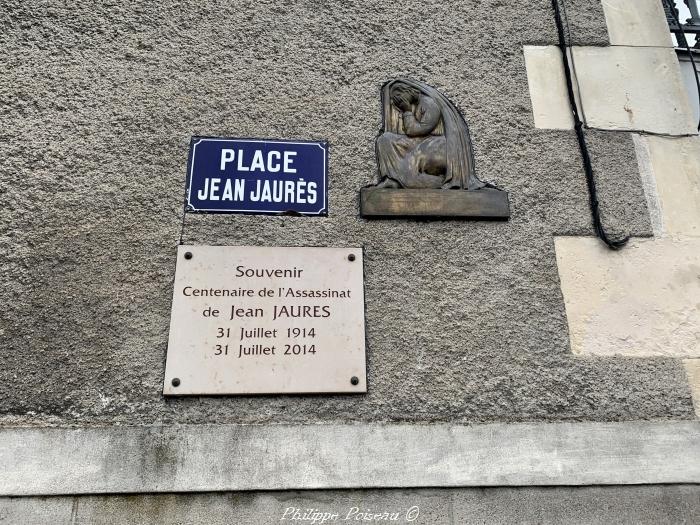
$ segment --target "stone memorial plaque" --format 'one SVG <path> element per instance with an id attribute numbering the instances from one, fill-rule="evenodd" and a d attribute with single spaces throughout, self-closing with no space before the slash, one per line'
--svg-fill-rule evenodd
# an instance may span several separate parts
<path id="1" fill-rule="evenodd" d="M 163 395 L 335 393 L 366 393 L 363 257 L 362 248 L 250 247 L 236 246 L 179 246 L 174 288 Z"/>

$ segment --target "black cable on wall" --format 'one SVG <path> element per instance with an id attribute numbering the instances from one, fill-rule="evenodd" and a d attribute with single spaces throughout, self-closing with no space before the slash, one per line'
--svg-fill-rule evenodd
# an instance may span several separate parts
<path id="1" fill-rule="evenodd" d="M 589 152 L 585 138 L 582 122 L 579 113 L 574 93 L 571 70 L 560 9 L 559 0 L 551 0 L 554 11 L 560 49 L 562 54 L 569 101 L 574 121 L 574 126 L 585 171 L 589 195 L 589 199 L 594 228 L 598 237 L 612 250 L 618 250 L 627 244 L 629 236 L 619 240 L 613 240 L 608 236 L 602 223 L 595 179 Z"/>

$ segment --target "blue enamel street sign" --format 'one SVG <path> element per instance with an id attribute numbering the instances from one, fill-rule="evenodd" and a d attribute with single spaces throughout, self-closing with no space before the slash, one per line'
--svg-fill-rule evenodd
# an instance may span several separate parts
<path id="1" fill-rule="evenodd" d="M 305 215 L 327 215 L 327 142 L 192 137 L 188 166 L 187 189 L 187 203 L 189 211 L 204 212 L 275 214 L 290 212 Z"/>

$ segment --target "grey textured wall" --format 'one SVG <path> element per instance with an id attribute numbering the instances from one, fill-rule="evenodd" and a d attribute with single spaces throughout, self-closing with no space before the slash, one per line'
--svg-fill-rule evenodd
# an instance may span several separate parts
<path id="1" fill-rule="evenodd" d="M 0 193 L 0 295 L 1 313 L 0 422 L 11 424 L 141 424 L 179 422 L 229 422 L 631 420 L 693 417 L 692 404 L 680 363 L 670 359 L 576 358 L 571 355 L 553 248 L 553 235 L 591 234 L 587 191 L 573 132 L 534 130 L 521 45 L 556 42 L 550 0 L 491 1 L 313 2 L 26 2 L 2 0 L 0 11 Z M 176 247 L 178 241 L 188 146 L 191 135 L 328 139 L 330 143 L 330 216 L 326 218 L 187 216 L 184 241 L 197 244 L 365 246 L 369 393 L 365 396 L 287 396 L 163 399 L 161 395 Z M 380 128 L 379 86 L 396 75 L 409 75 L 437 86 L 460 107 L 472 128 L 478 175 L 510 191 L 513 217 L 509 222 L 366 221 L 358 217 L 358 190 L 375 177 L 374 140 Z M 590 141 L 607 222 L 613 231 L 650 235 L 650 227 L 630 135 L 591 132 Z M 571 2 L 568 12 L 577 43 L 605 44 L 605 24 L 599 2 Z"/>

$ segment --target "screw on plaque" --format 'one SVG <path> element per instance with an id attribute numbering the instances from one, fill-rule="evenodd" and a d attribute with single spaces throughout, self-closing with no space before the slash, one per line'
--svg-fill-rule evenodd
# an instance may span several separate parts
<path id="1" fill-rule="evenodd" d="M 184 255 L 185 259 L 190 260 L 188 259 L 192 259 L 192 255 L 193 256 L 191 252 L 186 252 Z"/>
<path id="2" fill-rule="evenodd" d="M 352 262 L 353 261 L 354 261 L 356 257 L 355 256 L 354 254 L 349 254 L 347 258 L 348 258 L 348 260 Z"/>
<path id="3" fill-rule="evenodd" d="M 179 386 L 181 382 L 179 378 L 173 378 L 171 382 L 172 386 L 177 387 Z"/>
<path id="4" fill-rule="evenodd" d="M 352 385 L 356 386 L 357 385 L 359 384 L 359 378 L 357 376 L 353 376 L 350 381 Z"/>

